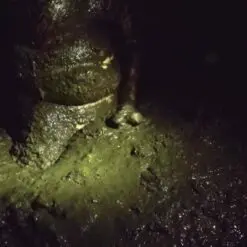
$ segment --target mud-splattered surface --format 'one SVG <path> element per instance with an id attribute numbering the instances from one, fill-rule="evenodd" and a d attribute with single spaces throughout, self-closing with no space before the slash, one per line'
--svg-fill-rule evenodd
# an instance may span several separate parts
<path id="1" fill-rule="evenodd" d="M 146 246 L 245 246 L 247 242 L 246 236 L 247 230 L 247 199 L 244 160 L 244 152 L 237 149 L 234 143 L 224 146 L 206 131 L 198 133 L 190 126 L 162 122 L 157 126 L 149 120 L 136 127 L 127 125 L 117 129 L 108 128 L 103 122 L 99 121 L 74 136 L 67 149 L 55 166 L 43 171 L 33 168 L 19 168 L 11 159 L 8 153 L 11 143 L 4 133 L 1 139 L 0 162 L 1 198 L 0 228 L 1 232 L 0 246 Z"/>

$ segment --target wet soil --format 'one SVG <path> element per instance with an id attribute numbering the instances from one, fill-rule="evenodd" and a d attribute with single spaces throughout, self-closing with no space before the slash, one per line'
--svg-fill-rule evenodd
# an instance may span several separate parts
<path id="1" fill-rule="evenodd" d="M 246 155 L 245 148 L 232 139 L 228 141 L 221 136 L 222 128 L 215 124 L 201 130 L 195 123 L 187 123 L 180 120 L 171 121 L 149 111 L 146 115 L 146 121 L 138 126 L 125 125 L 117 129 L 107 127 L 104 122 L 99 121 L 76 134 L 71 141 L 65 152 L 54 166 L 44 171 L 31 167 L 21 168 L 13 162 L 8 152 L 12 141 L 2 131 L 0 162 L 1 197 L 0 226 L 0 246 L 156 246 L 245 246 L 247 242 L 247 204 L 246 169 L 245 165 Z"/>

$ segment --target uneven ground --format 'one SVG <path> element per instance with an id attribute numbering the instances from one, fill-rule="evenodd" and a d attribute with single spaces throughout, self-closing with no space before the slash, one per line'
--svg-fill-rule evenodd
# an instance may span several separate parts
<path id="1" fill-rule="evenodd" d="M 247 246 L 247 197 L 244 161 L 244 152 L 233 142 L 226 142 L 214 134 L 215 126 L 210 129 L 201 131 L 195 125 L 161 120 L 156 113 L 155 121 L 149 120 L 139 126 L 133 127 L 128 125 L 113 130 L 100 121 L 75 135 L 66 151 L 54 167 L 44 171 L 33 168 L 19 168 L 10 158 L 8 151 L 12 143 L 3 132 L 0 141 L 0 178 L 1 182 L 0 193 L 1 197 L 0 246 L 76 246 L 221 246 Z"/>

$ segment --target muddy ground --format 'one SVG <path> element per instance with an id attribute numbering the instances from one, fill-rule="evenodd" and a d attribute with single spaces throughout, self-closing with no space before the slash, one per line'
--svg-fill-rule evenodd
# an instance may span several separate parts
<path id="1" fill-rule="evenodd" d="M 95 247 L 127 247 L 146 246 L 150 247 L 191 246 L 247 246 L 247 234 L 246 137 L 246 119 L 246 89 L 246 59 L 245 18 L 244 7 L 206 2 L 202 4 L 191 3 L 182 5 L 167 3 L 164 9 L 163 1 L 145 2 L 137 2 L 137 34 L 140 45 L 144 82 L 139 87 L 146 86 L 148 94 L 152 93 L 154 99 L 160 97 L 164 106 L 176 108 L 185 108 L 186 119 L 168 116 L 166 112 L 156 112 L 156 107 L 151 106 L 145 116 L 148 120 L 137 126 L 126 125 L 118 129 L 111 128 L 103 122 L 97 122 L 75 135 L 59 160 L 54 166 L 44 171 L 33 167 L 19 167 L 12 159 L 9 153 L 12 143 L 8 135 L 2 129 L 0 139 L 0 247 Z M 12 47 L 18 34 L 23 35 L 26 31 L 26 25 L 16 32 L 10 32 L 12 21 L 18 22 L 17 15 L 5 11 L 0 17 L 3 27 L 1 51 L 4 68 L 1 74 L 0 107 L 0 122 L 7 122 L 5 126 L 15 130 L 18 125 L 13 113 L 20 109 L 18 98 L 20 93 L 26 90 L 26 84 L 10 84 L 9 73 L 13 78 L 13 71 L 8 68 L 12 66 Z M 209 104 L 208 112 L 214 115 L 214 120 L 205 124 L 189 119 L 194 108 L 204 107 Z M 222 62 L 218 66 L 206 64 L 210 54 L 215 54 Z M 219 120 L 217 110 L 222 106 L 228 113 L 227 119 Z M 232 124 L 240 113 L 244 118 L 236 120 L 237 125 Z M 12 119 L 10 127 L 6 117 Z M 6 10 L 6 6 L 1 6 L 0 10 Z"/>
<path id="2" fill-rule="evenodd" d="M 82 246 L 188 246 L 247 246 L 247 197 L 245 157 L 244 147 L 232 139 L 224 139 L 216 123 L 203 129 L 194 123 L 186 123 L 181 120 L 164 119 L 160 114 L 148 113 L 146 117 L 146 121 L 137 126 L 127 125 L 114 129 L 99 121 L 75 135 L 64 153 L 54 166 L 44 171 L 32 167 L 21 168 L 13 162 L 9 154 L 11 141 L 3 130 L 0 142 L 0 182 L 1 209 L 0 218 L 0 246 L 18 247 L 23 246 L 69 246 L 73 247 Z"/>

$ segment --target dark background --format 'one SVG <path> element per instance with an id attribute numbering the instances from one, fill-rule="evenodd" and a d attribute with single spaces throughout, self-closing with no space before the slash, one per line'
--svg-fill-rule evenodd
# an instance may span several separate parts
<path id="1" fill-rule="evenodd" d="M 172 5 L 159 3 L 147 6 L 148 11 L 145 16 L 149 18 L 143 18 L 144 25 L 142 30 L 146 39 L 141 39 L 144 52 L 143 64 L 144 68 L 143 77 L 148 79 L 149 83 L 146 84 L 148 88 L 147 92 L 153 92 L 156 99 L 159 94 L 159 100 L 165 100 L 164 104 L 170 107 L 186 108 L 185 111 L 190 112 L 194 111 L 198 102 L 203 101 L 204 107 L 216 114 L 217 109 L 223 108 L 225 114 L 234 116 L 243 113 L 245 106 L 245 89 L 246 74 L 245 70 L 246 46 L 245 21 L 244 7 L 233 5 L 221 4 L 213 3 L 209 1 L 180 3 L 175 1 Z M 205 56 L 209 51 L 214 51 L 220 55 L 220 63 L 216 66 L 210 66 L 204 63 Z"/>

